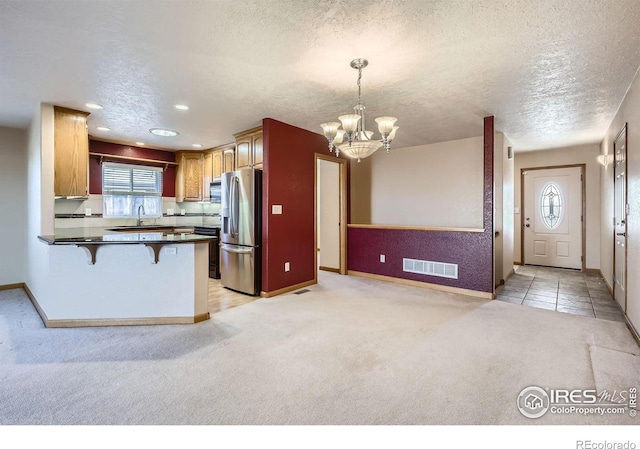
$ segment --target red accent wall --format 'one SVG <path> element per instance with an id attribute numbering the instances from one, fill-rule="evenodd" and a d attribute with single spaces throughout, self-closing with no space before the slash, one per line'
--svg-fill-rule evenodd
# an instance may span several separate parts
<path id="1" fill-rule="evenodd" d="M 447 232 L 391 229 L 349 228 L 347 241 L 349 270 L 455 287 L 484 292 L 494 292 L 493 267 L 493 211 L 494 195 L 493 191 L 494 175 L 493 169 L 494 145 L 494 117 L 484 118 L 484 134 L 483 233 Z M 459 264 L 459 279 L 453 279 L 415 274 L 402 271 L 402 257 Z M 379 263 L 379 254 L 386 255 L 386 263 Z"/>
<path id="2" fill-rule="evenodd" d="M 99 153 L 107 155 L 114 155 L 147 159 L 170 162 L 175 162 L 175 153 L 169 151 L 157 150 L 94 140 L 89 140 L 89 151 L 92 153 Z M 99 162 L 99 158 L 91 156 L 89 163 L 89 168 L 90 194 L 102 194 L 102 168 Z M 163 173 L 163 197 L 175 197 L 175 190 L 176 166 L 169 166 Z M 134 161 L 129 162 L 138 165 L 159 166 L 156 164 Z M 126 161 L 105 157 L 104 160 L 113 162 L 128 163 Z"/>
<path id="3" fill-rule="evenodd" d="M 263 216 L 262 291 L 270 292 L 316 279 L 315 266 L 316 249 L 314 233 L 315 153 L 329 154 L 327 141 L 324 136 L 271 119 L 267 118 L 263 120 L 264 155 L 263 170 Z M 282 205 L 283 211 L 282 215 L 271 215 L 271 205 Z M 284 262 L 290 262 L 290 272 L 284 272 Z"/>

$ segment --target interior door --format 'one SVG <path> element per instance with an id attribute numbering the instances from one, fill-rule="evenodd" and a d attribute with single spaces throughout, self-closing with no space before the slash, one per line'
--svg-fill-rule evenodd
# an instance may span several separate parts
<path id="1" fill-rule="evenodd" d="M 572 167 L 541 169 L 528 169 L 523 171 L 523 186 L 524 210 L 523 221 L 524 263 L 528 264 L 563 268 L 582 269 L 583 265 L 582 212 L 582 166 Z"/>
<path id="2" fill-rule="evenodd" d="M 614 286 L 614 297 L 619 304 L 622 310 L 626 312 L 626 261 L 627 249 L 626 240 L 627 202 L 626 197 L 627 191 L 626 168 L 626 126 L 625 126 L 614 143 L 615 156 L 614 173 Z"/>

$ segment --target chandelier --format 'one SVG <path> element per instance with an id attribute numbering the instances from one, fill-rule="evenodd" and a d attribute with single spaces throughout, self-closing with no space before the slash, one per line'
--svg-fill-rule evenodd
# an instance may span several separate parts
<path id="1" fill-rule="evenodd" d="M 398 118 L 386 116 L 376 118 L 381 139 L 372 139 L 373 131 L 366 130 L 364 112 L 365 108 L 361 100 L 361 86 L 362 70 L 369 64 L 366 59 L 359 58 L 351 61 L 350 66 L 358 71 L 358 101 L 352 114 L 338 116 L 339 122 L 327 122 L 320 125 L 329 143 L 329 151 L 334 152 L 337 157 L 341 151 L 349 157 L 358 161 L 371 155 L 383 146 L 389 154 L 390 150 L 390 143 L 394 139 L 398 126 L 394 126 Z"/>

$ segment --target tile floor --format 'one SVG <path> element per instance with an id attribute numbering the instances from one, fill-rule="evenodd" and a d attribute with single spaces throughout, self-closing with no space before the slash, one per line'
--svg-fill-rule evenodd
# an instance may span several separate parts
<path id="1" fill-rule="evenodd" d="M 616 321 L 624 321 L 624 316 L 618 305 L 613 299 L 603 279 L 598 275 L 564 269 L 532 266 L 516 266 L 515 274 L 510 277 L 505 285 L 498 287 L 496 299 L 507 302 L 595 318 Z"/>

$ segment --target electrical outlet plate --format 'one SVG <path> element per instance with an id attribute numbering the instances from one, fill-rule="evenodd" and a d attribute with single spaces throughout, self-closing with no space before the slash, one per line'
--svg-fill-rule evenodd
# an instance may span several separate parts
<path id="1" fill-rule="evenodd" d="M 272 205 L 272 214 L 274 215 L 278 214 L 282 214 L 282 205 Z"/>
<path id="2" fill-rule="evenodd" d="M 86 208 L 85 211 L 85 216 L 91 216 L 92 214 L 92 210 L 90 208 Z"/>
<path id="3" fill-rule="evenodd" d="M 288 262 L 286 262 L 284 266 L 284 270 L 285 272 L 289 272 L 290 270 L 290 263 Z"/>
<path id="4" fill-rule="evenodd" d="M 180 214 L 181 212 L 182 217 L 183 216 L 186 214 L 186 210 L 185 209 L 181 209 Z"/>
<path id="5" fill-rule="evenodd" d="M 167 209 L 167 215 L 169 216 L 173 216 L 174 214 L 174 209 Z"/>
<path id="6" fill-rule="evenodd" d="M 171 247 L 167 247 L 166 250 L 166 254 L 170 254 L 174 255 L 177 254 L 177 248 Z"/>

